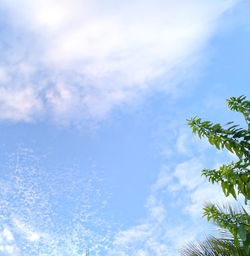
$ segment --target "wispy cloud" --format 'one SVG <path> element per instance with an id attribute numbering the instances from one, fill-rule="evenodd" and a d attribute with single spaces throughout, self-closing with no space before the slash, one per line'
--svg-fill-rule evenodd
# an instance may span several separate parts
<path id="1" fill-rule="evenodd" d="M 191 216 L 184 213 L 184 209 L 180 205 L 173 202 L 176 198 L 173 199 L 168 190 L 169 183 L 167 182 L 165 186 L 157 189 L 155 185 L 160 182 L 159 178 L 152 187 L 151 193 L 147 199 L 146 206 L 147 214 L 143 219 L 139 220 L 137 225 L 132 226 L 126 229 L 119 231 L 114 237 L 112 248 L 113 248 L 109 255 L 126 256 L 130 255 L 137 256 L 145 256 L 154 255 L 158 256 L 165 255 L 176 255 L 179 249 L 187 243 L 195 239 L 199 235 L 201 235 L 205 228 L 199 217 L 194 221 Z M 176 220 L 176 211 L 181 219 L 182 220 Z M 186 204 L 186 199 L 180 202 Z M 183 193 L 179 192 L 179 196 L 183 196 Z M 168 172 L 168 177 L 172 172 Z M 166 180 L 164 175 L 164 180 Z"/>
<path id="2" fill-rule="evenodd" d="M 37 94 L 34 88 L 30 87 L 25 87 L 17 89 L 10 88 L 6 88 L 2 87 L 4 88 L 0 88 L 0 100 L 1 104 L 0 111 L 0 115 L 2 119 L 20 121 L 31 121 L 33 117 L 33 115 L 39 113 L 42 109 L 42 103 L 38 96 L 35 94 Z"/>
<path id="3" fill-rule="evenodd" d="M 20 255 L 20 253 L 19 249 L 16 244 L 15 241 L 14 237 L 8 226 L 5 226 L 0 232 L 0 253 L 6 255 L 16 255 L 16 256 Z"/>
<path id="4" fill-rule="evenodd" d="M 127 104 L 152 89 L 160 89 L 169 92 L 174 92 L 178 81 L 187 78 L 186 71 L 196 65 L 204 45 L 214 32 L 220 16 L 237 1 L 199 1 L 195 0 L 168 2 L 160 0 L 154 1 L 128 1 L 124 4 L 116 1 L 85 1 L 75 0 L 33 1 L 25 0 L 21 2 L 15 0 L 9 1 L 3 0 L 0 5 L 0 12 L 6 18 L 1 20 L 1 39 L 0 44 L 1 52 L 0 75 L 0 120 L 30 121 L 44 116 L 52 118 L 62 122 L 89 118 L 94 119 L 103 119 L 114 107 Z M 164 83 L 155 83 L 164 76 Z"/>
<path id="5" fill-rule="evenodd" d="M 146 201 L 146 206 L 147 213 L 145 217 L 139 221 L 137 225 L 132 226 L 117 233 L 113 243 L 115 253 L 110 255 L 115 255 L 124 256 L 131 255 L 135 256 L 140 255 L 176 255 L 177 251 L 182 248 L 185 244 L 206 235 L 206 232 L 211 232 L 210 227 L 202 217 L 202 209 L 207 202 L 212 202 L 222 204 L 234 201 L 232 197 L 225 198 L 220 187 L 215 184 L 211 186 L 201 175 L 202 168 L 217 167 L 223 160 L 227 161 L 233 159 L 227 154 L 224 156 L 219 153 L 212 155 L 206 142 L 190 138 L 191 132 L 186 129 L 180 128 L 178 133 L 172 146 L 174 153 L 178 153 L 182 158 L 176 162 L 167 159 L 165 164 L 161 168 L 155 181 L 151 187 L 151 191 Z"/>
<path id="6" fill-rule="evenodd" d="M 1 206 L 0 215 L 0 249 L 7 255 L 13 255 L 7 250 L 17 252 L 21 255 L 27 255 L 41 253 L 52 255 L 62 255 L 66 252 L 70 255 L 81 255 L 88 245 L 93 255 L 100 255 L 121 256 L 175 255 L 177 250 L 188 241 L 195 238 L 203 228 L 195 210 L 195 221 L 191 222 L 194 214 L 187 208 L 202 204 L 198 192 L 202 192 L 203 183 L 196 182 L 192 185 L 185 177 L 189 174 L 190 180 L 195 180 L 193 176 L 199 176 L 199 170 L 190 173 L 190 170 L 199 160 L 191 160 L 171 168 L 163 167 L 157 179 L 151 187 L 150 193 L 145 202 L 146 215 L 133 226 L 117 231 L 117 227 L 111 220 L 103 218 L 102 211 L 103 200 L 101 195 L 98 191 L 98 179 L 92 174 L 90 180 L 81 178 L 77 170 L 63 170 L 43 171 L 38 159 L 31 150 L 22 149 L 11 158 L 11 163 L 3 169 L 8 171 L 8 175 L 0 179 L 1 186 L 0 199 Z M 176 220 L 175 211 L 180 212 L 181 220 Z M 177 183 L 178 190 L 172 190 L 171 184 Z M 182 169 L 184 180 L 180 174 Z M 181 233 L 181 240 L 177 237 Z M 190 223 L 192 223 L 192 229 L 190 229 Z"/>
<path id="7" fill-rule="evenodd" d="M 111 225 L 104 216 L 104 209 L 108 198 L 104 198 L 105 193 L 100 188 L 100 177 L 97 177 L 95 173 L 91 172 L 90 176 L 83 174 L 75 168 L 70 170 L 66 169 L 58 171 L 54 168 L 52 172 L 47 169 L 43 171 L 38 159 L 32 150 L 20 149 L 17 153 L 12 156 L 4 169 L 8 175 L 1 175 L 0 182 L 1 186 L 0 197 L 0 255 L 56 255 L 73 255 L 71 256 L 85 255 L 86 248 L 89 247 L 91 253 L 97 256 L 105 252 L 109 245 L 110 238 L 112 235 Z M 112 222 L 112 229 L 116 225 Z"/>

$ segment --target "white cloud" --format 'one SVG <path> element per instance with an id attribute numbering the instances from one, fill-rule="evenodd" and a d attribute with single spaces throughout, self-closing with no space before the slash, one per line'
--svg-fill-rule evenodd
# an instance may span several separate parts
<path id="1" fill-rule="evenodd" d="M 33 231 L 31 227 L 30 227 L 25 223 L 24 223 L 18 219 L 17 218 L 13 218 L 12 221 L 16 230 L 17 231 L 21 233 L 29 242 L 34 242 L 39 241 L 39 240 L 43 235 L 37 232 Z"/>
<path id="2" fill-rule="evenodd" d="M 20 252 L 15 242 L 14 236 L 9 228 L 10 227 L 5 226 L 0 232 L 0 255 L 1 253 L 1 252 L 5 254 L 3 255 L 16 255 L 16 256 L 20 255 Z"/>
<path id="3" fill-rule="evenodd" d="M 200 177 L 200 169 L 202 166 L 198 159 L 193 158 L 185 163 L 182 163 L 176 166 L 175 170 L 171 174 L 171 170 L 165 167 L 160 171 L 157 179 L 151 188 L 151 192 L 147 199 L 146 205 L 147 213 L 145 217 L 139 224 L 118 232 L 113 241 L 113 249 L 114 253 L 111 252 L 110 255 L 126 256 L 130 255 L 134 256 L 141 255 L 154 255 L 158 256 L 165 255 L 175 255 L 178 250 L 188 242 L 196 238 L 201 231 L 201 227 L 197 226 L 200 220 L 198 213 L 202 207 L 202 202 L 199 200 L 198 195 L 200 186 L 204 186 L 204 182 Z M 181 197 L 183 194 L 183 188 L 187 190 L 183 199 L 181 208 L 178 208 L 173 201 L 174 193 L 178 193 Z M 188 214 L 192 219 L 193 215 L 192 211 L 195 211 L 197 221 L 194 225 L 184 214 Z M 175 211 L 179 211 L 179 215 L 184 217 L 181 222 L 174 223 L 175 217 Z M 171 190 L 172 196 L 166 193 Z M 193 226 L 190 230 L 190 222 Z M 177 189 L 172 189 L 174 185 Z M 198 193 L 193 195 L 194 191 Z M 185 199 L 189 196 L 188 200 Z"/>
<path id="4" fill-rule="evenodd" d="M 215 184 L 210 184 L 205 178 L 201 176 L 201 170 L 206 167 L 206 162 L 204 157 L 200 156 L 197 156 L 192 158 L 178 164 L 175 168 L 171 174 L 170 170 L 164 172 L 160 172 L 158 178 L 152 188 L 156 191 L 169 191 L 174 195 L 178 195 L 183 194 L 182 205 L 182 211 L 186 213 L 195 218 L 196 218 L 202 215 L 202 210 L 206 202 L 211 202 L 220 204 L 231 203 L 235 200 L 231 196 L 226 198 L 221 189 L 219 185 Z"/>
<path id="5" fill-rule="evenodd" d="M 187 134 L 186 130 L 181 129 L 175 138 L 176 144 L 172 143 L 174 152 L 183 153 L 183 160 L 179 160 L 174 166 L 173 160 L 167 159 L 166 164 L 162 166 L 157 178 L 151 187 L 151 191 L 146 201 L 146 206 L 147 213 L 144 219 L 140 220 L 139 224 L 123 230 L 116 234 L 113 244 L 115 253 L 110 255 L 126 256 L 130 255 L 134 256 L 139 255 L 176 255 L 177 251 L 188 243 L 211 233 L 211 229 L 205 220 L 202 219 L 202 210 L 205 204 L 209 202 L 216 203 L 223 205 L 236 202 L 231 196 L 226 198 L 219 185 L 211 184 L 201 176 L 201 170 L 207 167 L 216 168 L 221 165 L 221 161 L 233 160 L 227 154 L 215 153 L 210 153 L 207 143 L 191 138 Z"/>
<path id="6" fill-rule="evenodd" d="M 113 242 L 113 246 L 111 250 L 108 255 L 111 256 L 127 256 L 150 255 L 160 256 L 164 255 L 168 255 L 173 256 L 184 246 L 189 242 L 197 238 L 197 236 L 204 232 L 205 227 L 200 224 L 202 223 L 198 221 L 194 222 L 185 220 L 187 219 L 182 219 L 182 222 L 176 223 L 172 219 L 171 215 L 166 214 L 166 208 L 170 206 L 168 205 L 163 206 L 165 213 L 163 218 L 158 218 L 158 215 L 151 214 L 151 209 L 149 209 L 149 214 L 146 218 L 142 220 L 140 224 L 131 227 L 127 229 L 122 230 L 115 235 Z"/>
<path id="7" fill-rule="evenodd" d="M 230 204 L 231 205 L 237 205 L 237 203 L 244 205 L 244 200 L 242 196 L 238 196 L 237 202 L 231 195 L 227 197 L 226 197 L 222 191 L 222 190 L 219 184 L 211 184 L 207 181 L 205 182 L 201 182 L 194 190 L 189 193 L 190 199 L 190 203 L 186 205 L 185 210 L 188 213 L 195 218 L 200 215 L 201 216 L 203 212 L 203 208 L 206 203 L 214 203 L 222 206 Z M 190 178 L 193 179 L 192 175 Z"/>
<path id="8" fill-rule="evenodd" d="M 19 89 L 7 88 L 1 88 L 0 86 L 0 117 L 3 119 L 7 120 L 24 121 L 28 121 L 32 120 L 33 116 L 41 111 L 42 107 L 42 103 L 41 101 L 36 94 L 36 92 L 34 88 L 29 86 L 28 87 L 24 87 Z"/>
<path id="9" fill-rule="evenodd" d="M 164 205 L 159 199 L 152 195 L 150 195 L 147 201 L 147 203 L 146 205 L 149 212 L 149 214 L 150 218 L 159 223 L 163 222 L 166 217 L 167 211 L 166 212 L 166 207 Z"/>
<path id="10" fill-rule="evenodd" d="M 169 255 L 171 246 L 169 246 L 169 241 L 168 230 L 166 225 L 167 211 L 166 205 L 160 200 L 156 194 L 152 191 L 148 198 L 146 203 L 147 215 L 136 225 L 126 229 L 120 231 L 114 236 L 113 243 L 108 255 L 111 256 L 146 256 L 153 255 L 158 256 L 165 255 Z"/>
<path id="11" fill-rule="evenodd" d="M 164 238 L 161 238 L 162 232 L 159 226 L 154 226 L 154 223 L 146 222 L 144 224 L 138 225 L 126 230 L 120 231 L 116 236 L 114 240 L 113 247 L 113 251 L 109 253 L 109 255 L 126 256 L 131 255 L 136 256 L 145 255 L 145 256 L 149 255 L 153 255 L 158 256 L 165 255 L 169 252 L 167 243 L 166 239 L 164 243 Z"/>
<path id="12" fill-rule="evenodd" d="M 148 90 L 157 89 L 173 92 L 178 80 L 188 78 L 182 76 L 182 71 L 192 67 L 201 54 L 201 49 L 212 35 L 220 17 L 224 12 L 233 6 L 236 1 L 196 1 L 198 0 L 168 2 L 160 0 L 154 1 L 126 1 L 126 4 L 115 1 L 87 1 L 73 0 L 35 1 L 25 0 L 21 3 L 15 0 L 9 1 L 3 0 L 0 5 L 0 10 L 4 11 L 9 20 L 5 24 L 8 35 L 2 32 L 0 44 L 4 48 L 5 54 L 1 57 L 0 81 L 5 89 L 1 89 L 0 106 L 0 118 L 18 120 L 29 121 L 44 113 L 58 120 L 65 120 L 88 118 L 101 119 L 116 106 L 127 104 Z M 22 102 L 12 103 L 13 93 L 19 99 L 26 98 L 26 105 Z M 164 76 L 164 86 L 153 82 Z M 26 96 L 24 92 L 28 87 L 31 92 Z M 19 37 L 18 41 L 12 38 Z M 25 61 L 25 65 L 19 65 Z"/>
<path id="13" fill-rule="evenodd" d="M 3 242 L 1 241 L 5 240 L 9 242 L 14 240 L 14 238 L 11 232 L 8 228 L 5 227 L 1 233 L 1 236 L 0 241 Z"/>
<path id="14" fill-rule="evenodd" d="M 178 181 L 180 188 L 185 188 L 190 191 L 196 189 L 202 182 L 203 181 L 200 176 L 200 173 L 203 168 L 203 164 L 202 163 L 199 159 L 195 158 L 193 158 L 185 162 L 178 164 L 176 168 L 173 176 Z"/>
<path id="15" fill-rule="evenodd" d="M 102 178 L 92 170 L 87 173 L 77 168 L 50 169 L 40 165 L 40 157 L 35 155 L 33 151 L 25 148 L 20 148 L 17 153 L 13 153 L 3 167 L 7 175 L 2 175 L 0 179 L 1 188 L 0 193 L 0 255 L 49 255 L 53 256 L 64 255 L 70 255 L 74 256 L 83 255 L 88 246 L 91 252 L 96 256 L 105 254 L 106 250 L 110 243 L 113 232 L 110 228 L 115 228 L 116 224 L 107 222 L 105 215 L 105 207 L 107 200 L 107 196 L 101 186 Z M 18 248 L 19 254 L 11 253 L 6 252 L 11 250 L 11 245 L 14 251 Z"/>

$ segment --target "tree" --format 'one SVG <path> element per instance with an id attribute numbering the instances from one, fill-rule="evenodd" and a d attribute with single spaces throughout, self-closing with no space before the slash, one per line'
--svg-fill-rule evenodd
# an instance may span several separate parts
<path id="1" fill-rule="evenodd" d="M 233 97 L 227 100 L 230 110 L 236 111 L 242 114 L 247 125 L 245 129 L 234 123 L 230 122 L 223 126 L 220 124 L 214 124 L 209 121 L 203 121 L 199 118 L 195 117 L 187 121 L 194 134 L 196 134 L 201 138 L 207 138 L 210 144 L 214 146 L 219 150 L 224 149 L 236 155 L 239 160 L 221 166 L 217 169 L 206 169 L 202 171 L 202 175 L 206 177 L 212 184 L 217 183 L 221 186 L 222 190 L 226 197 L 232 195 L 237 200 L 241 195 L 244 199 L 245 207 L 240 206 L 238 210 L 231 207 L 220 207 L 214 204 L 207 205 L 204 209 L 204 215 L 208 221 L 212 221 L 221 228 L 226 230 L 231 234 L 232 238 L 221 239 L 209 238 L 201 244 L 196 246 L 192 245 L 183 250 L 183 255 L 250 255 L 250 216 L 246 209 L 250 199 L 250 111 L 250 103 L 245 96 Z M 227 253 L 229 246 L 234 254 Z M 224 249 L 224 253 L 220 252 Z"/>
<path id="2" fill-rule="evenodd" d="M 212 237 L 210 237 L 200 243 L 191 243 L 185 248 L 180 253 L 184 256 L 222 256 L 220 255 L 227 256 L 245 256 L 240 249 L 241 248 L 236 247 L 232 241 L 233 240 L 223 239 L 219 239 Z"/>

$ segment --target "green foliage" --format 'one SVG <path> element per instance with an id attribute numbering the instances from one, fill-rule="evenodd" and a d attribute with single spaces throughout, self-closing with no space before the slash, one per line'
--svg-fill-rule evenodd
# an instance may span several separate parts
<path id="1" fill-rule="evenodd" d="M 236 97 L 232 97 L 227 100 L 230 110 L 236 111 L 242 113 L 245 119 L 248 124 L 249 125 L 250 123 L 250 101 L 246 100 L 246 98 L 245 96 L 241 96 L 237 98 Z M 249 130 L 249 126 L 248 127 L 248 132 Z"/>
<path id="2" fill-rule="evenodd" d="M 220 183 L 220 184 L 225 195 L 227 196 L 231 195 L 236 199 L 239 194 L 242 194 L 247 202 L 247 200 L 250 200 L 250 188 L 249 165 L 249 159 L 246 159 L 244 164 L 242 160 L 236 161 L 238 162 L 233 162 L 227 165 L 223 165 L 217 169 L 211 169 L 213 170 L 206 169 L 202 171 L 203 175 L 208 178 L 209 182 L 214 183 Z"/>
<path id="3" fill-rule="evenodd" d="M 237 156 L 238 160 L 221 166 L 217 169 L 206 169 L 202 171 L 202 175 L 206 177 L 212 184 L 217 183 L 221 186 L 223 193 L 227 196 L 231 195 L 237 200 L 240 195 L 245 199 L 245 204 L 248 204 L 250 197 L 250 119 L 250 100 L 249 102 L 245 96 L 233 97 L 227 100 L 228 104 L 230 110 L 238 112 L 242 114 L 246 122 L 247 126 L 245 129 L 231 121 L 223 126 L 217 123 L 215 124 L 209 121 L 202 121 L 202 119 L 197 117 L 188 120 L 188 124 L 192 129 L 193 133 L 198 135 L 200 139 L 207 138 L 208 142 L 219 150 L 227 150 Z M 242 254 L 238 255 L 250 255 L 250 216 L 242 206 L 241 210 L 236 211 L 229 207 L 225 210 L 211 203 L 204 208 L 204 216 L 206 216 L 208 221 L 212 220 L 218 226 L 227 230 L 232 234 L 233 240 L 233 244 Z M 183 254 L 186 255 L 230 255 L 228 254 Z M 209 245 L 213 245 L 216 240 L 212 240 L 213 242 Z"/>
<path id="4" fill-rule="evenodd" d="M 186 256 L 222 256 L 220 255 L 227 256 L 245 256 L 245 254 L 241 251 L 239 249 L 232 241 L 224 239 L 217 239 L 213 237 L 209 237 L 211 238 L 208 238 L 204 241 L 200 243 L 191 243 L 185 248 L 181 251 L 181 255 Z"/>
<path id="5" fill-rule="evenodd" d="M 213 204 L 209 204 L 211 205 L 207 205 L 204 209 L 204 216 L 206 216 L 208 221 L 212 220 L 216 224 L 221 228 L 227 229 L 232 235 L 233 236 L 235 245 L 239 247 L 242 245 L 246 249 L 250 243 L 250 216 L 243 207 L 240 209 L 234 210 L 231 206 L 222 208 Z"/>

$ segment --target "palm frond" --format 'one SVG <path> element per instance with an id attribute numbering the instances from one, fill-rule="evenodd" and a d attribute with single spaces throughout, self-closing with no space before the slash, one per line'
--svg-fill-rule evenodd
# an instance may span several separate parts
<path id="1" fill-rule="evenodd" d="M 201 242 L 195 243 L 189 243 L 185 248 L 181 250 L 181 255 L 184 256 L 244 256 L 240 250 L 240 249 L 236 247 L 232 241 L 224 239 L 219 239 L 212 237 L 211 237 Z"/>

